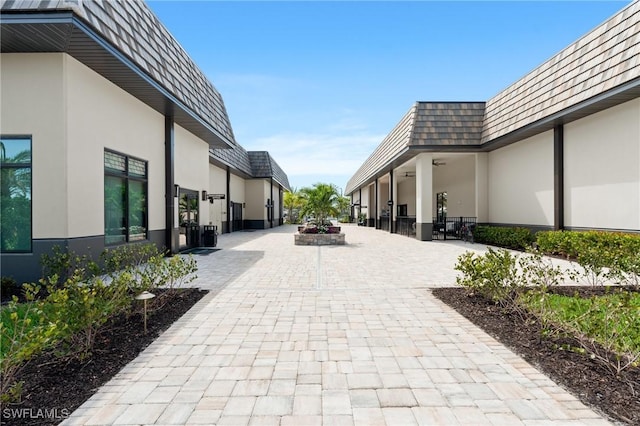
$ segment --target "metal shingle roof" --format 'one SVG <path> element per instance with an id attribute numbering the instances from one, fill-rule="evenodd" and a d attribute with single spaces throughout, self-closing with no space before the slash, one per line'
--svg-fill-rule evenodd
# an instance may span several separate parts
<path id="1" fill-rule="evenodd" d="M 115 0 L 109 1 L 53 0 L 1 0 L 0 9 L 3 13 L 2 51 L 65 51 L 82 56 L 78 51 L 86 40 L 75 37 L 78 32 L 72 20 L 63 22 L 54 20 L 54 14 L 61 12 L 72 12 L 135 64 L 149 77 L 158 83 L 206 123 L 213 128 L 219 137 L 229 143 L 236 142 L 222 97 L 185 51 L 143 1 L 132 1 Z M 19 13 L 40 14 L 41 19 L 12 22 L 7 20 Z M 38 30 L 37 38 L 31 40 L 24 36 L 24 31 L 31 33 Z M 92 44 L 89 49 L 96 49 Z"/>
<path id="2" fill-rule="evenodd" d="M 389 166 L 390 162 L 411 148 L 424 146 L 477 145 L 480 143 L 485 102 L 416 102 L 347 183 L 344 193 L 349 193 L 373 179 Z"/>

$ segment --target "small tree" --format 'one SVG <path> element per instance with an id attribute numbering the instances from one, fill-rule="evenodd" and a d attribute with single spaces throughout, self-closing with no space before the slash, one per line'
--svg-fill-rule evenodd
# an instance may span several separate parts
<path id="1" fill-rule="evenodd" d="M 290 191 L 285 191 L 283 200 L 284 206 L 288 211 L 288 223 L 299 223 L 299 215 L 300 209 L 305 205 L 305 201 L 300 190 L 294 188 Z"/>
<path id="2" fill-rule="evenodd" d="M 348 221 L 348 219 L 350 211 L 350 199 L 347 197 L 341 195 L 337 199 L 337 208 L 339 213 L 338 216 L 340 220 L 344 221 Z M 344 219 L 346 218 L 347 220 Z"/>
<path id="3" fill-rule="evenodd" d="M 340 197 L 339 192 L 336 186 L 332 184 L 320 183 L 315 183 L 312 188 L 307 187 L 300 189 L 301 193 L 306 202 L 301 211 L 301 215 L 313 215 L 315 218 L 320 226 L 326 221 L 328 217 L 337 215 L 339 213 L 338 206 L 338 201 Z"/>

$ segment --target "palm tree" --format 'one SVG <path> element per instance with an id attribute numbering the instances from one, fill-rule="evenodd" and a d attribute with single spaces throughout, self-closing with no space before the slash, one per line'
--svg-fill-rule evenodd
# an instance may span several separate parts
<path id="1" fill-rule="evenodd" d="M 291 191 L 285 191 L 283 200 L 284 206 L 288 211 L 288 223 L 298 223 L 300 209 L 304 206 L 304 199 L 300 190 L 298 190 L 294 187 Z"/>
<path id="2" fill-rule="evenodd" d="M 345 218 L 346 217 L 347 219 L 349 215 L 350 205 L 350 199 L 347 197 L 341 195 L 337 199 L 337 208 L 339 212 L 339 216 L 338 216 L 341 220 Z"/>
<path id="3" fill-rule="evenodd" d="M 338 215 L 338 200 L 340 196 L 337 188 L 334 184 L 319 183 L 315 183 L 312 188 L 306 187 L 301 189 L 302 195 L 306 201 L 305 205 L 301 210 L 301 215 L 311 215 L 315 217 L 319 225 L 323 225 L 328 217 Z"/>

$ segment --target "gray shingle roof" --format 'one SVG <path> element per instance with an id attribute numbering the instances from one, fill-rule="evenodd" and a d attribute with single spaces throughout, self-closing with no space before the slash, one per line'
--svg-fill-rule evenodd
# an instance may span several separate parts
<path id="1" fill-rule="evenodd" d="M 253 173 L 248 153 L 243 147 L 238 144 L 235 144 L 232 149 L 210 149 L 210 155 L 213 159 L 225 164 L 247 176 L 252 177 Z"/>
<path id="2" fill-rule="evenodd" d="M 485 103 L 416 103 L 348 182 L 345 191 L 349 193 L 374 179 L 376 175 L 387 171 L 398 158 L 406 161 L 408 148 L 428 149 L 461 147 L 465 149 L 493 149 L 552 128 L 555 123 L 569 122 L 637 97 L 640 92 L 640 1 L 634 1 L 605 22 L 508 87 Z"/>
<path id="3" fill-rule="evenodd" d="M 213 161 L 227 165 L 240 172 L 247 177 L 252 178 L 272 178 L 285 189 L 290 190 L 288 178 L 286 174 L 267 151 L 247 151 L 239 145 L 235 145 L 233 149 L 210 149 L 210 155 Z"/>
<path id="4" fill-rule="evenodd" d="M 349 193 L 364 184 L 370 181 L 396 158 L 412 147 L 416 147 L 456 145 L 478 145 L 480 142 L 485 102 L 416 102 L 347 183 L 345 192 Z"/>
<path id="5" fill-rule="evenodd" d="M 267 151 L 248 151 L 254 178 L 272 178 L 275 180 L 286 189 L 290 189 L 287 175 L 284 172 Z"/>
<path id="6" fill-rule="evenodd" d="M 64 11 L 71 11 L 103 37 L 199 117 L 217 131 L 228 142 L 234 143 L 234 136 L 221 95 L 191 59 L 186 52 L 151 11 L 143 1 L 124 0 L 96 1 L 68 0 L 1 0 L 0 10 L 11 13 L 24 12 L 54 13 Z M 65 49 L 69 49 L 72 38 L 72 32 L 68 31 Z M 3 40 L 3 52 L 6 46 L 11 47 L 10 40 Z M 3 39 L 11 34 L 3 32 Z"/>
<path id="7" fill-rule="evenodd" d="M 486 114 L 482 138 L 482 143 L 487 142 L 584 101 L 622 84 L 638 79 L 640 75 L 640 2 L 635 2 L 630 4 L 605 22 L 487 101 Z"/>

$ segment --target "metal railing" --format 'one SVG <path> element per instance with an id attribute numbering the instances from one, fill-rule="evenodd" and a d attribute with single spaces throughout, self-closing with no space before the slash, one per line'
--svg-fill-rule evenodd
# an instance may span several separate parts
<path id="1" fill-rule="evenodd" d="M 379 229 L 386 231 L 389 231 L 389 217 L 387 216 L 381 216 L 380 218 L 379 216 L 379 221 L 380 225 Z"/>
<path id="2" fill-rule="evenodd" d="M 402 235 L 411 236 L 415 236 L 416 232 L 415 224 L 416 224 L 416 216 L 396 216 L 396 226 L 395 233 Z"/>
<path id="3" fill-rule="evenodd" d="M 460 239 L 473 241 L 473 234 L 475 230 L 477 219 L 476 217 L 457 217 L 453 218 L 446 218 L 443 220 L 438 221 L 437 218 L 433 218 L 433 239 L 441 239 L 445 240 L 450 239 Z"/>

